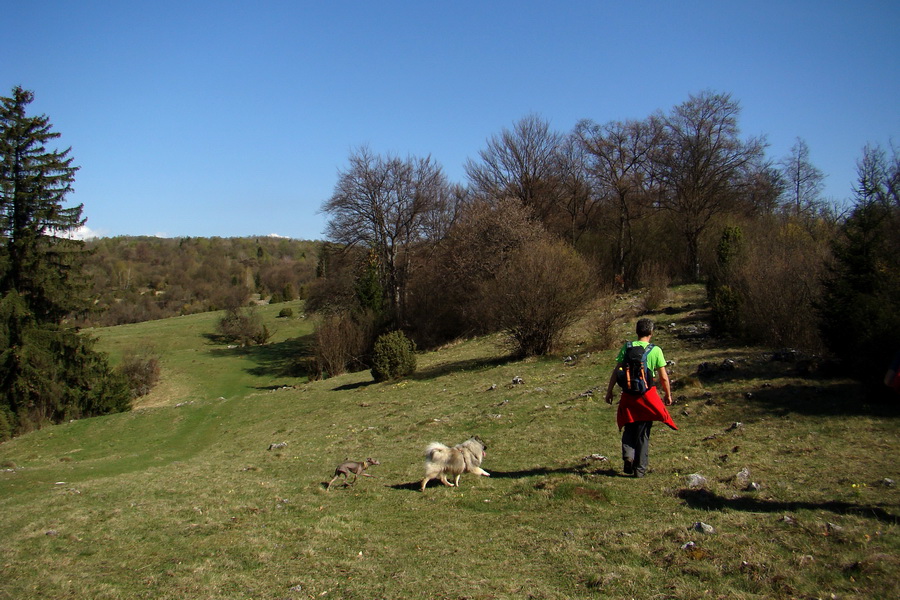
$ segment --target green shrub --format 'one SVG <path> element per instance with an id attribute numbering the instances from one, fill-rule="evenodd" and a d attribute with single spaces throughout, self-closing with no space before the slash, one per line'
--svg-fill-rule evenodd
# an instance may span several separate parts
<path id="1" fill-rule="evenodd" d="M 398 379 L 415 372 L 416 367 L 415 344 L 404 335 L 403 331 L 396 331 L 381 335 L 375 342 L 372 361 L 373 365 L 371 371 L 374 379 L 379 382 L 394 379 Z"/>
<path id="2" fill-rule="evenodd" d="M 735 226 L 727 226 L 722 233 L 716 251 L 716 262 L 707 284 L 707 293 L 712 313 L 712 327 L 717 334 L 730 334 L 737 335 L 741 333 L 742 314 L 741 307 L 742 300 L 746 293 L 740 291 L 739 283 L 742 275 L 742 267 L 745 262 L 744 239 L 742 228 Z"/>
<path id="3" fill-rule="evenodd" d="M 741 303 L 741 295 L 729 285 L 720 284 L 713 286 L 708 286 L 708 296 L 710 304 L 712 320 L 712 327 L 717 334 L 736 334 L 740 331 Z"/>
<path id="4" fill-rule="evenodd" d="M 225 341 L 239 344 L 243 346 L 254 345 L 262 345 L 266 343 L 271 335 L 255 308 L 253 306 L 245 312 L 235 309 L 227 310 L 225 314 L 216 325 L 217 332 Z"/>
<path id="5" fill-rule="evenodd" d="M 288 307 L 281 309 L 278 314 L 278 318 L 292 318 L 294 313 L 293 312 L 292 308 Z"/>

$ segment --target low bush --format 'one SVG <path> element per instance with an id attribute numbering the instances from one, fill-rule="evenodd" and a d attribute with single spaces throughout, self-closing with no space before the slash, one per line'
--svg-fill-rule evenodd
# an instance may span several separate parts
<path id="1" fill-rule="evenodd" d="M 589 329 L 592 335 L 591 347 L 600 350 L 611 349 L 622 342 L 617 333 L 615 325 L 619 322 L 621 315 L 616 309 L 616 296 L 612 288 L 600 292 L 598 299 L 591 314 Z"/>
<path id="2" fill-rule="evenodd" d="M 314 378 L 327 378 L 365 367 L 367 351 L 370 347 L 374 329 L 374 318 L 371 314 L 343 311 L 326 314 L 315 331 L 315 373 L 311 374 Z"/>
<path id="3" fill-rule="evenodd" d="M 263 323 L 261 318 L 252 307 L 243 312 L 236 308 L 227 310 L 225 315 L 218 322 L 216 328 L 220 336 L 226 341 L 238 344 L 242 346 L 266 344 L 271 334 L 268 329 Z"/>
<path id="4" fill-rule="evenodd" d="M 500 269 L 487 294 L 493 301 L 497 325 L 507 335 L 511 349 L 518 356 L 546 355 L 553 352 L 558 346 L 566 329 L 585 314 L 590 302 L 596 295 L 595 279 L 588 265 L 573 249 L 561 242 L 545 240 L 526 248 L 517 249 Z"/>
<path id="5" fill-rule="evenodd" d="M 161 369 L 159 357 L 149 349 L 138 350 L 134 349 L 125 352 L 122 363 L 117 368 L 125 379 L 132 397 L 137 398 L 148 394 L 159 381 Z"/>
<path id="6" fill-rule="evenodd" d="M 668 288 L 671 283 L 671 279 L 668 273 L 663 266 L 657 263 L 646 264 L 641 268 L 639 277 L 640 283 L 644 290 L 641 296 L 641 308 L 646 314 L 657 310 L 665 303 L 668 298 Z"/>
<path id="7" fill-rule="evenodd" d="M 374 379 L 378 382 L 401 378 L 415 372 L 416 367 L 415 344 L 404 335 L 403 331 L 396 331 L 381 335 L 377 340 L 374 347 L 372 360 L 373 364 L 371 371 Z"/>

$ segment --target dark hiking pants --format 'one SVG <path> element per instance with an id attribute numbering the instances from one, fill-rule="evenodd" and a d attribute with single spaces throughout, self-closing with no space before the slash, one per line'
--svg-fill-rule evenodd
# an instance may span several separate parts
<path id="1" fill-rule="evenodd" d="M 624 425 L 622 439 L 622 452 L 625 474 L 633 474 L 637 477 L 642 477 L 646 472 L 649 460 L 649 452 L 650 436 L 652 421 L 641 421 Z"/>

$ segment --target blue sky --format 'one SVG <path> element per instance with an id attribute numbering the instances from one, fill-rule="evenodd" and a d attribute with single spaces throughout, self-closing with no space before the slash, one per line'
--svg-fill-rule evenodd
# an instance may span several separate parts
<path id="1" fill-rule="evenodd" d="M 455 2 L 155 1 L 6 1 L 1 22 L 0 96 L 20 85 L 35 92 L 32 113 L 47 114 L 80 168 L 71 202 L 83 203 L 90 230 L 97 235 L 242 236 L 274 234 L 303 239 L 321 239 L 326 217 L 320 212 L 351 152 L 366 144 L 376 153 L 434 157 L 452 181 L 465 183 L 464 163 L 485 147 L 487 138 L 534 112 L 559 131 L 568 132 L 583 117 L 598 122 L 646 117 L 658 110 L 667 111 L 700 91 L 728 92 L 742 104 L 740 124 L 744 136 L 766 135 L 772 159 L 784 157 L 799 136 L 809 145 L 811 161 L 827 175 L 825 196 L 839 200 L 850 198 L 862 149 L 867 144 L 900 144 L 900 1 L 606 2 L 459 1 Z"/>

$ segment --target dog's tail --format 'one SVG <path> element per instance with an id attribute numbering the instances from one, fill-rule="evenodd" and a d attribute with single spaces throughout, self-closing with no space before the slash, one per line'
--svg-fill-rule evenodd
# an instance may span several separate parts
<path id="1" fill-rule="evenodd" d="M 425 455 L 426 461 L 433 462 L 439 462 L 448 455 L 451 449 L 442 443 L 436 442 L 432 442 L 425 448 Z"/>

